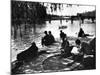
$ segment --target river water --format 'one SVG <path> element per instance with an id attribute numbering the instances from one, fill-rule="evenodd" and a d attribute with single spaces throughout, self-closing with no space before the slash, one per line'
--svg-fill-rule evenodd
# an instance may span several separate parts
<path id="1" fill-rule="evenodd" d="M 59 20 L 53 20 L 49 21 L 45 21 L 44 23 L 40 24 L 30 24 L 32 25 L 28 24 L 23 24 L 19 25 L 16 29 L 15 26 L 11 26 L 11 61 L 17 60 L 16 59 L 16 55 L 21 52 L 25 50 L 30 47 L 32 42 L 35 41 L 37 46 L 38 46 L 40 50 L 42 48 L 41 43 L 41 39 L 44 35 L 43 33 L 45 30 L 50 31 L 51 31 L 55 38 L 58 39 L 59 39 L 60 30 L 63 30 L 67 35 L 68 36 L 77 37 L 77 33 L 79 32 L 80 26 L 80 22 L 79 20 L 75 20 L 72 25 L 70 20 L 65 21 L 67 20 L 61 20 L 63 21 Z M 94 23 L 91 22 L 93 21 L 85 19 L 83 24 L 81 24 L 81 26 L 83 29 L 85 33 L 90 34 L 94 36 L 96 35 L 96 24 Z M 63 29 L 59 29 L 60 26 L 67 26 L 67 28 Z M 16 38 L 14 38 L 15 32 L 16 34 Z"/>

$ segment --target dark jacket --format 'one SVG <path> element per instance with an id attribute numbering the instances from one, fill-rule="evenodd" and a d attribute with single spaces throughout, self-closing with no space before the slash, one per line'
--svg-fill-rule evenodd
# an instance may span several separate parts
<path id="1" fill-rule="evenodd" d="M 37 46 L 33 46 L 33 44 L 30 48 L 22 52 L 17 55 L 17 60 L 22 61 L 26 60 L 31 59 L 37 56 L 38 52 L 38 47 Z"/>

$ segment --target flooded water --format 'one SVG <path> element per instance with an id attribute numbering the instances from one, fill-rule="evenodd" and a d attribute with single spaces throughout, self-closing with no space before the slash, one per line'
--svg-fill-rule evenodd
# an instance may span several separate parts
<path id="1" fill-rule="evenodd" d="M 17 25 L 17 28 L 14 24 L 11 28 L 12 32 L 11 30 L 11 55 L 12 59 L 11 61 L 17 60 L 16 59 L 16 55 L 22 51 L 28 48 L 28 46 L 29 48 L 31 44 L 34 40 L 36 43 L 36 44 L 39 48 L 40 49 L 42 48 L 41 43 L 41 39 L 44 35 L 43 33 L 45 30 L 50 31 L 51 31 L 54 36 L 56 39 L 60 37 L 59 34 L 60 34 L 60 30 L 63 30 L 67 35 L 68 36 L 77 37 L 77 33 L 79 32 L 80 26 L 80 22 L 79 20 L 75 20 L 72 25 L 70 20 L 66 21 L 67 20 L 62 20 L 62 22 L 59 20 L 51 20 L 51 23 L 50 21 L 46 21 L 42 24 L 30 24 L 32 25 L 28 24 L 25 24 Z M 94 22 L 93 24 L 91 20 L 84 20 L 86 21 L 82 24 L 81 25 L 82 29 L 83 27 L 84 32 L 95 36 L 96 34 L 96 25 Z M 63 29 L 59 29 L 60 26 L 67 26 L 67 28 Z"/>

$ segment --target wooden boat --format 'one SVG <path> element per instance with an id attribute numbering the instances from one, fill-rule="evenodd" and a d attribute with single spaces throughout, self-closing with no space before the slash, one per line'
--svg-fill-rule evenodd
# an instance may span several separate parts
<path id="1" fill-rule="evenodd" d="M 59 29 L 66 29 L 68 27 L 66 26 L 59 26 Z"/>

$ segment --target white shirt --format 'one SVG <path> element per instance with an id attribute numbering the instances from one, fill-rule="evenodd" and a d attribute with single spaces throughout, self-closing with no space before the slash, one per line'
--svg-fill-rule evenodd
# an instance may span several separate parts
<path id="1" fill-rule="evenodd" d="M 71 52 L 71 53 L 76 55 L 79 54 L 79 48 L 75 47 L 74 46 Z"/>

